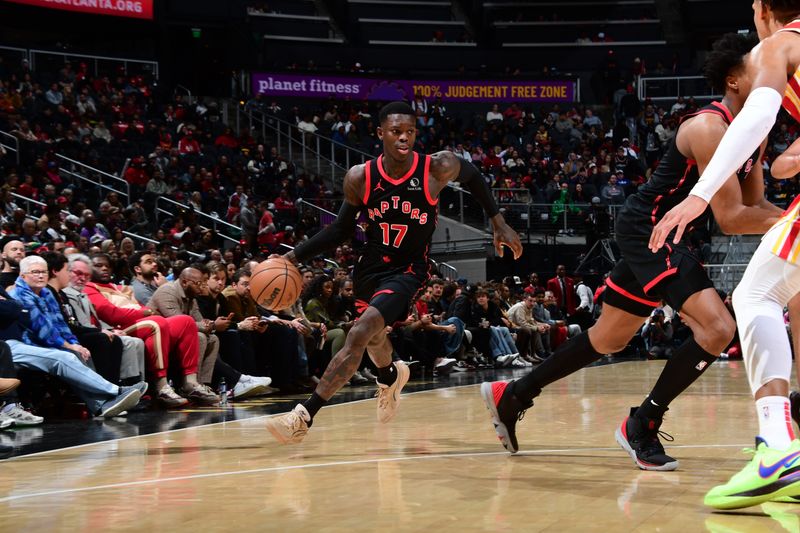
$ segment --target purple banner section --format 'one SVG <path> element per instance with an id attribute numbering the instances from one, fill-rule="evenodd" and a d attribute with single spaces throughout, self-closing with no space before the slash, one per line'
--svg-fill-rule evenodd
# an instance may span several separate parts
<path id="1" fill-rule="evenodd" d="M 412 100 L 415 94 L 432 99 L 441 97 L 443 101 L 474 102 L 553 102 L 574 101 L 575 83 L 571 80 L 526 81 L 520 80 L 511 81 L 413 80 L 399 80 L 319 75 L 315 73 L 303 74 L 291 74 L 254 72 L 251 76 L 253 93 L 274 96 L 325 98 L 330 96 L 355 100 Z"/>

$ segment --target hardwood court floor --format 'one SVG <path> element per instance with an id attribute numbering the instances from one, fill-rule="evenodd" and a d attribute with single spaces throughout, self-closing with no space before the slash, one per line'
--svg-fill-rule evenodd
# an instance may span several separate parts
<path id="1" fill-rule="evenodd" d="M 499 446 L 475 385 L 405 394 L 397 418 L 385 427 L 376 423 L 374 400 L 325 407 L 302 445 L 282 448 L 265 431 L 262 417 L 105 442 L 19 457 L 0 463 L 0 530 L 9 531 L 268 531 L 672 531 L 688 532 L 800 531 L 800 505 L 767 504 L 734 514 L 715 514 L 702 506 L 702 496 L 711 486 L 729 478 L 749 458 L 740 449 L 751 445 L 757 426 L 741 362 L 714 364 L 702 379 L 673 404 L 663 428 L 676 438 L 666 450 L 681 461 L 678 472 L 640 472 L 612 436 L 630 406 L 640 403 L 664 363 L 639 361 L 588 368 L 549 388 L 518 426 L 522 452 L 512 457 Z"/>

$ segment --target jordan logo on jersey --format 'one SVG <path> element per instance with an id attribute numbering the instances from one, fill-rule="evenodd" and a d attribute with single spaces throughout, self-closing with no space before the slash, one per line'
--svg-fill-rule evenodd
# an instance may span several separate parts
<path id="1" fill-rule="evenodd" d="M 373 192 L 378 191 L 384 191 L 384 189 L 382 185 L 382 180 L 379 179 L 374 189 L 373 188 Z"/>

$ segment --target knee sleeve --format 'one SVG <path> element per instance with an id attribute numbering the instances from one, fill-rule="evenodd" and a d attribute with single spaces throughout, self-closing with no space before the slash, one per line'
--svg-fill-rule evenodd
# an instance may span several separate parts
<path id="1" fill-rule="evenodd" d="M 777 302 L 765 299 L 763 294 L 757 298 L 748 296 L 747 287 L 740 286 L 734 294 L 733 300 L 742 348 L 742 354 L 750 385 L 753 394 L 765 384 L 773 379 L 782 379 L 790 382 L 792 368 L 791 349 L 783 318 L 783 305 Z"/>

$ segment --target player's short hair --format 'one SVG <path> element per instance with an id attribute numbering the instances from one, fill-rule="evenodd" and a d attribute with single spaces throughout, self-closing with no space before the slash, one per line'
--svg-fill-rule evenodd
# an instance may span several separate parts
<path id="1" fill-rule="evenodd" d="M 394 114 L 407 115 L 414 117 L 415 115 L 414 111 L 408 103 L 401 101 L 394 101 L 396 102 L 391 102 L 382 107 L 379 113 L 379 123 L 383 124 L 389 116 Z"/>
<path id="2" fill-rule="evenodd" d="M 723 95 L 726 91 L 726 79 L 735 70 L 742 67 L 744 63 L 744 58 L 758 42 L 757 35 L 751 34 L 726 33 L 712 45 L 712 49 L 707 55 L 704 67 L 704 76 L 715 92 Z"/>
<path id="3" fill-rule="evenodd" d="M 761 0 L 762 4 L 767 5 L 772 10 L 777 21 L 783 23 L 787 23 L 796 18 L 800 15 L 800 0 Z"/>

